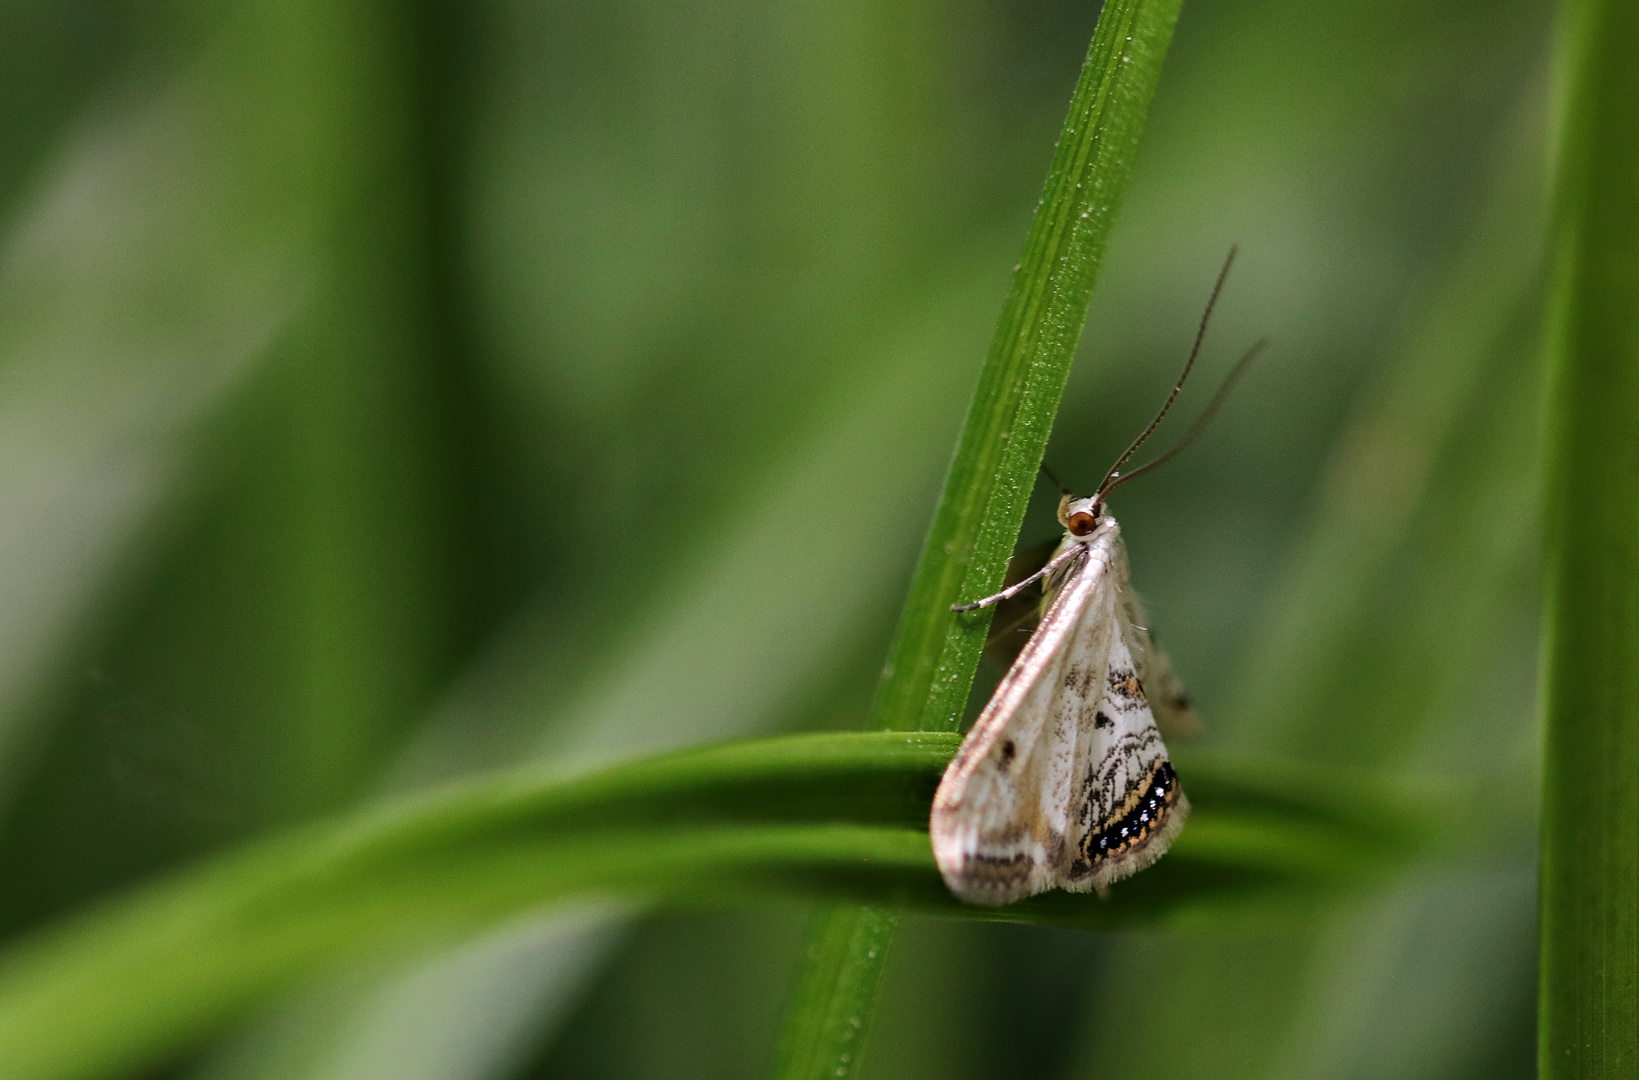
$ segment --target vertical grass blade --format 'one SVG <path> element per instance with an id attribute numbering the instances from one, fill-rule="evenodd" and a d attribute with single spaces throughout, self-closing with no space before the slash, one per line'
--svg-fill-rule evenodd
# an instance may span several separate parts
<path id="1" fill-rule="evenodd" d="M 1545 745 L 1541 877 L 1542 935 L 1539 1052 L 1542 1078 L 1630 1075 L 1639 1065 L 1639 610 L 1639 154 L 1634 124 L 1639 111 L 1639 7 L 1616 0 L 1575 0 L 1567 5 L 1567 89 L 1563 122 L 1556 230 L 1556 301 L 1551 334 L 1546 513 L 1547 599 L 1544 656 Z"/>
<path id="2" fill-rule="evenodd" d="M 790 1007 L 775 1075 L 781 1076 L 827 1075 L 833 1077 L 851 1075 L 859 1061 L 884 970 L 887 952 L 897 928 L 898 916 L 883 909 L 836 906 L 818 912 L 811 930 L 803 980 Z"/>
<path id="3" fill-rule="evenodd" d="M 999 586 L 1016 539 L 1089 310 L 1090 299 L 1180 9 L 1181 0 L 1107 0 L 1075 90 L 1039 204 L 910 591 L 873 713 L 874 724 L 885 729 L 956 730 L 988 631 L 989 612 L 955 618 L 949 607 L 963 597 L 987 595 Z M 821 912 L 782 1038 L 776 1076 L 783 1080 L 815 1080 L 853 1075 L 897 919 L 886 911 L 840 908 Z"/>
<path id="4" fill-rule="evenodd" d="M 1110 0 L 1104 7 L 1073 97 L 1034 219 L 913 582 L 873 716 L 878 726 L 893 729 L 954 730 L 959 722 L 988 629 L 988 613 L 955 619 L 948 610 L 958 599 L 992 593 L 1000 584 L 1015 543 L 1088 312 L 1093 290 L 1182 0 Z"/>

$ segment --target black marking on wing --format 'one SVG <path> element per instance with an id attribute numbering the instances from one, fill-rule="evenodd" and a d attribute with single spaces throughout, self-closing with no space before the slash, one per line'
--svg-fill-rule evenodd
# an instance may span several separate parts
<path id="1" fill-rule="evenodd" d="M 1073 864 L 1072 874 L 1079 866 L 1085 875 L 1101 863 L 1143 846 L 1160 828 L 1167 815 L 1178 802 L 1181 790 L 1169 760 L 1161 758 L 1152 766 L 1143 782 L 1133 787 L 1107 820 L 1090 828 L 1083 839 L 1079 859 Z"/>
<path id="2" fill-rule="evenodd" d="M 1098 829 L 1101 823 L 1117 816 L 1136 790 L 1142 789 L 1143 781 L 1135 783 L 1128 779 L 1127 763 L 1150 761 L 1145 774 L 1154 770 L 1154 761 L 1166 761 L 1166 750 L 1156 729 L 1151 728 L 1123 733 L 1112 742 L 1098 761 L 1091 763 L 1082 781 L 1079 795 L 1077 820 L 1083 828 Z"/>

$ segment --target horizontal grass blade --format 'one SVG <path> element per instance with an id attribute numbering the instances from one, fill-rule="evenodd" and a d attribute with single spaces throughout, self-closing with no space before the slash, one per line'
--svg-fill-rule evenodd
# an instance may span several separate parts
<path id="1" fill-rule="evenodd" d="M 1169 921 L 1198 921 L 1321 899 L 1388 869 L 1417 847 L 1415 821 L 1435 819 L 1367 787 L 1310 771 L 1182 759 L 1196 814 L 1165 861 L 1115 890 L 1110 900 L 1058 893 L 999 909 L 964 908 L 946 890 L 932 862 L 925 826 L 930 795 L 960 740 L 952 734 L 863 733 L 789 737 L 690 750 L 566 780 L 539 772 L 507 774 L 263 841 L 50 929 L 0 957 L 0 1076 L 13 1080 L 68 1080 L 126 1073 L 181 1049 L 307 974 L 347 960 L 382 958 L 470 934 L 545 905 L 584 898 L 730 907 L 768 899 L 821 897 L 891 909 L 1104 928 Z"/>

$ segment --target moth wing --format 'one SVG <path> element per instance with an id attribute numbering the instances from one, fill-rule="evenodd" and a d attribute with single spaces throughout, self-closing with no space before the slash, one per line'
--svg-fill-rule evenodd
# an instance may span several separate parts
<path id="1" fill-rule="evenodd" d="M 1108 548 L 1094 544 L 1085 556 L 1071 563 L 1038 629 L 1008 671 L 946 771 L 934 801 L 929 827 L 935 856 L 946 883 L 959 898 L 978 904 L 1006 904 L 1065 882 L 1075 855 L 1079 785 L 1086 773 L 1084 728 L 1090 729 L 1103 694 L 1110 653 L 1119 636 Z"/>
<path id="2" fill-rule="evenodd" d="M 1163 855 L 1183 825 L 1190 806 L 1181 789 L 1144 690 L 1137 663 L 1122 635 L 1116 634 L 1110 646 L 1100 701 L 1092 723 L 1082 730 L 1083 745 L 1078 752 L 1079 787 L 1073 832 L 1074 853 L 1062 884 L 1069 891 L 1101 889 L 1150 865 Z"/>
<path id="3" fill-rule="evenodd" d="M 1202 726 L 1179 679 L 1174 672 L 1169 657 L 1154 636 L 1140 599 L 1130 585 L 1128 563 L 1124 545 L 1117 537 L 1114 546 L 1112 572 L 1119 594 L 1117 617 L 1159 730 L 1165 738 L 1185 738 L 1200 734 Z"/>

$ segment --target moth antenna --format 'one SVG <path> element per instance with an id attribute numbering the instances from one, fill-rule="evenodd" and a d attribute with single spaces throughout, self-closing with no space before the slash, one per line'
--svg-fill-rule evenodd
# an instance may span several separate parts
<path id="1" fill-rule="evenodd" d="M 1161 423 L 1181 391 L 1199 354 L 1210 318 L 1238 250 L 1238 246 L 1232 246 L 1221 269 L 1199 324 L 1197 334 L 1185 365 L 1174 387 L 1154 419 L 1113 465 L 1096 491 L 1095 498 L 1101 501 L 1120 477 L 1120 470 L 1136 453 Z"/>
<path id="2" fill-rule="evenodd" d="M 1039 464 L 1039 471 L 1053 484 L 1058 487 L 1062 495 L 1072 495 L 1073 493 L 1050 469 L 1045 463 Z"/>
<path id="3" fill-rule="evenodd" d="M 1125 483 L 1159 467 L 1179 454 L 1196 440 L 1210 423 L 1235 385 L 1258 355 L 1270 346 L 1270 340 L 1266 338 L 1258 341 L 1244 354 L 1223 381 L 1208 405 L 1185 435 L 1169 450 L 1135 470 L 1108 483 L 1103 493 L 1107 494 Z"/>

